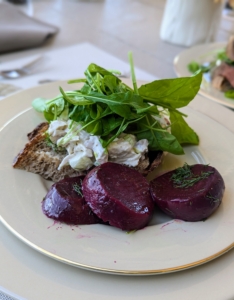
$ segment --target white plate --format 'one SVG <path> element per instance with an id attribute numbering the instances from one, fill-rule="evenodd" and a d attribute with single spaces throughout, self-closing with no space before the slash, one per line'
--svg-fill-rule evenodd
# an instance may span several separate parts
<path id="1" fill-rule="evenodd" d="M 175 57 L 174 62 L 174 69 L 178 77 L 182 77 L 191 76 L 191 74 L 188 70 L 188 64 L 195 61 L 201 64 L 210 60 L 214 57 L 215 51 L 224 49 L 227 43 L 213 43 L 211 44 L 198 45 L 182 51 L 179 55 Z M 199 92 L 202 95 L 216 102 L 226 106 L 230 108 L 234 108 L 234 100 L 225 97 L 224 93 L 218 90 L 213 88 L 210 83 L 206 82 L 206 84 L 203 84 Z"/>
<path id="2" fill-rule="evenodd" d="M 233 181 L 234 171 L 232 162 L 234 161 L 234 135 L 221 125 L 204 115 L 187 107 L 184 111 L 189 114 L 188 122 L 199 134 L 201 141 L 199 147 L 191 146 L 185 148 L 186 154 L 181 156 L 168 155 L 159 172 L 183 165 L 184 162 L 191 163 L 201 162 L 210 164 L 218 169 L 224 178 L 226 185 L 226 190 L 223 203 L 218 210 L 207 221 L 193 223 L 170 219 L 157 211 L 151 225 L 142 230 L 129 234 L 113 227 L 102 225 L 70 226 L 58 223 L 44 216 L 41 210 L 41 202 L 46 193 L 50 183 L 43 180 L 37 175 L 14 169 L 10 166 L 14 157 L 24 145 L 26 141 L 26 133 L 35 127 L 41 120 L 37 113 L 30 109 L 16 116 L 3 127 L 0 133 L 0 180 L 1 199 L 0 206 L 1 220 L 6 227 L 25 243 L 38 251 L 52 258 L 74 266 L 100 272 L 128 275 L 141 275 L 158 274 L 179 271 L 205 263 L 217 257 L 231 249 L 234 245 L 234 223 L 233 219 L 234 211 L 234 190 Z M 24 107 L 38 96 L 50 97 L 57 94 L 58 84 L 53 83 L 49 85 L 35 88 L 14 95 L 8 98 L 16 105 L 22 101 Z M 68 88 L 65 83 L 61 83 L 64 89 Z"/>

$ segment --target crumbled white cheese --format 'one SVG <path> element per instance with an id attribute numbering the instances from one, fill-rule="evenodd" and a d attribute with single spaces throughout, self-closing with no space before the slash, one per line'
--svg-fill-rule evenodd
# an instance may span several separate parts
<path id="1" fill-rule="evenodd" d="M 119 163 L 134 167 L 138 165 L 140 159 L 144 159 L 145 155 L 148 151 L 148 140 L 145 139 L 137 141 L 135 136 L 130 134 L 125 134 L 123 133 L 111 143 L 109 145 L 107 149 L 104 149 L 101 144 L 99 137 L 90 134 L 84 130 L 81 130 L 81 125 L 75 122 L 67 121 L 61 121 L 57 120 L 51 122 L 48 131 L 51 141 L 57 144 L 58 146 L 66 148 L 68 154 L 61 162 L 58 169 L 62 169 L 64 166 L 69 165 L 74 169 L 80 171 L 87 170 L 94 165 L 96 166 L 108 161 Z"/>
<path id="2" fill-rule="evenodd" d="M 88 170 L 88 169 L 92 167 L 93 163 L 93 159 L 92 161 L 93 155 L 92 150 L 87 148 L 83 145 L 79 143 L 73 149 L 73 153 L 71 154 L 69 154 L 63 159 L 58 168 L 59 170 L 63 167 L 67 165 L 69 165 L 74 169 L 78 171 Z"/>
<path id="3" fill-rule="evenodd" d="M 138 165 L 140 159 L 145 156 L 145 154 L 148 150 L 148 140 L 144 139 L 137 142 L 135 136 L 130 134 L 122 134 L 117 138 L 109 145 L 107 151 L 108 149 L 109 161 L 110 161 L 123 164 L 134 167 Z"/>
<path id="4" fill-rule="evenodd" d="M 51 140 L 53 143 L 57 143 L 57 140 L 64 136 L 66 133 L 67 126 L 67 122 L 56 120 L 54 121 L 52 121 L 49 126 L 48 131 L 47 131 L 49 135 Z"/>
<path id="5" fill-rule="evenodd" d="M 84 141 L 84 145 L 88 148 L 93 150 L 93 154 L 95 158 L 94 166 L 95 164 L 95 166 L 99 165 L 108 161 L 108 154 L 107 150 L 103 148 L 98 137 L 99 136 L 91 136 L 90 134 L 89 139 L 88 139 Z"/>

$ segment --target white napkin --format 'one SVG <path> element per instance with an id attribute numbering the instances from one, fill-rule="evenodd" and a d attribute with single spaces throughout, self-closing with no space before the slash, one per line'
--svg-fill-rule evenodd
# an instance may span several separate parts
<path id="1" fill-rule="evenodd" d="M 0 53 L 1 53 L 39 46 L 49 38 L 53 36 L 58 32 L 58 28 L 28 16 L 21 11 L 14 5 L 8 3 L 2 2 L 0 5 Z"/>

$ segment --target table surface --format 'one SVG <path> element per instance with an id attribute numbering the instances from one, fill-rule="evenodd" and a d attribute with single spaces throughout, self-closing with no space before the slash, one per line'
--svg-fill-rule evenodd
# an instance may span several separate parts
<path id="1" fill-rule="evenodd" d="M 234 275 L 234 251 L 232 250 L 211 262 L 195 268 L 180 272 L 163 275 L 139 277 L 127 276 L 108 275 L 79 269 L 56 261 L 45 256 L 32 249 L 19 240 L 0 223 L 0 254 L 1 258 L 0 263 L 1 270 L 0 275 L 0 281 L 3 291 L 16 294 L 26 299 L 78 299 L 98 299 L 103 300 L 128 299 L 132 300 L 137 298 L 143 300 L 159 299 L 204 299 L 204 294 L 207 300 L 212 299 L 233 299 L 234 292 L 234 288 L 232 284 L 232 279 Z M 233 112 L 198 95 L 191 105 L 192 108 L 206 114 L 220 123 L 225 125 L 228 129 L 233 131 L 234 125 Z M 0 126 L 21 111 L 28 107 L 30 103 L 24 101 L 16 108 L 11 105 L 13 97 L 8 97 L 0 102 Z M 213 288 L 218 285 L 218 290 Z"/>
<path id="2" fill-rule="evenodd" d="M 66 265 L 46 257 L 27 246 L 10 233 L 4 226 L 0 223 L 0 269 L 0 290 L 19 299 L 98 299 L 102 300 L 129 299 L 140 299 L 144 300 L 159 299 L 234 299 L 234 288 L 232 281 L 234 274 L 234 254 L 233 250 L 213 261 L 202 266 L 181 272 L 164 275 L 141 277 L 107 275 L 83 270 Z M 95 0 L 78 1 L 72 0 L 52 0 L 42 1 L 28 1 L 28 7 L 21 7 L 28 13 L 40 19 L 44 19 L 61 28 L 57 37 L 40 48 L 17 52 L 0 56 L 0 62 L 40 53 L 49 58 L 55 54 L 59 57 L 63 51 L 73 51 L 79 49 L 80 53 L 87 53 L 87 49 L 91 49 L 93 57 L 106 64 L 110 63 L 117 64 L 122 68 L 127 68 L 127 52 L 132 49 L 139 79 L 148 80 L 157 77 L 176 77 L 173 68 L 173 59 L 184 47 L 163 43 L 159 38 L 159 29 L 165 3 L 165 0 L 131 0 L 127 1 Z M 192 108 L 201 112 L 216 120 L 234 132 L 234 120 L 232 111 L 198 95 L 191 105 Z M 27 88 L 37 84 L 45 75 L 52 76 L 59 75 L 59 78 L 49 78 L 53 79 L 65 79 L 71 69 L 70 65 L 62 76 L 62 69 L 58 68 L 52 73 L 44 71 L 18 83 L 20 87 Z M 17 113 L 19 108 L 9 108 L 11 97 L 0 102 L 0 127 Z M 225 37 L 225 33 L 221 28 L 219 32 L 219 41 Z M 81 68 L 85 62 L 84 56 L 81 61 L 76 63 Z M 29 103 L 23 103 L 20 111 L 27 107 Z M 55 58 L 48 63 L 52 64 L 56 62 Z"/>
<path id="3" fill-rule="evenodd" d="M 18 5 L 17 7 L 29 15 L 57 26 L 60 30 L 56 37 L 37 49 L 28 50 L 28 53 L 39 52 L 45 52 L 49 49 L 56 49 L 75 44 L 86 42 L 91 43 L 103 50 L 126 62 L 128 61 L 127 54 L 129 50 L 133 51 L 135 65 L 153 75 L 160 78 L 167 78 L 176 77 L 173 67 L 173 60 L 185 47 L 180 46 L 164 42 L 160 38 L 160 27 L 163 16 L 164 8 L 166 0 L 120 0 L 116 1 L 110 0 L 27 0 L 27 5 Z M 216 38 L 217 41 L 227 41 L 234 23 L 222 18 Z M 26 55 L 18 51 L 17 56 Z M 15 54 L 15 53 L 9 56 L 10 61 Z"/>

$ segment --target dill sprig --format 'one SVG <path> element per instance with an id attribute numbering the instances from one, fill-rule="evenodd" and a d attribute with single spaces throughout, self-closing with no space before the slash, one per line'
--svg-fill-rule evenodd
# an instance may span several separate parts
<path id="1" fill-rule="evenodd" d="M 46 133 L 45 136 L 45 141 L 46 145 L 52 149 L 54 151 L 58 153 L 65 153 L 67 152 L 65 148 L 59 147 L 51 141 L 51 140 L 48 133 Z"/>
<path id="2" fill-rule="evenodd" d="M 185 163 L 183 167 L 178 168 L 172 176 L 171 179 L 175 188 L 188 188 L 192 186 L 199 181 L 205 179 L 213 173 L 213 171 L 203 172 L 202 171 L 200 175 L 197 175 L 193 174 L 190 166 L 186 163 Z"/>
<path id="3" fill-rule="evenodd" d="M 206 196 L 209 200 L 210 198 L 210 202 L 211 204 L 214 203 L 221 202 L 221 200 L 217 197 L 212 196 L 210 193 Z"/>
<path id="4" fill-rule="evenodd" d="M 73 185 L 73 189 L 76 193 L 82 197 L 83 197 L 82 188 L 81 186 L 82 182 L 80 179 L 80 186 L 78 183 L 74 183 Z"/>

